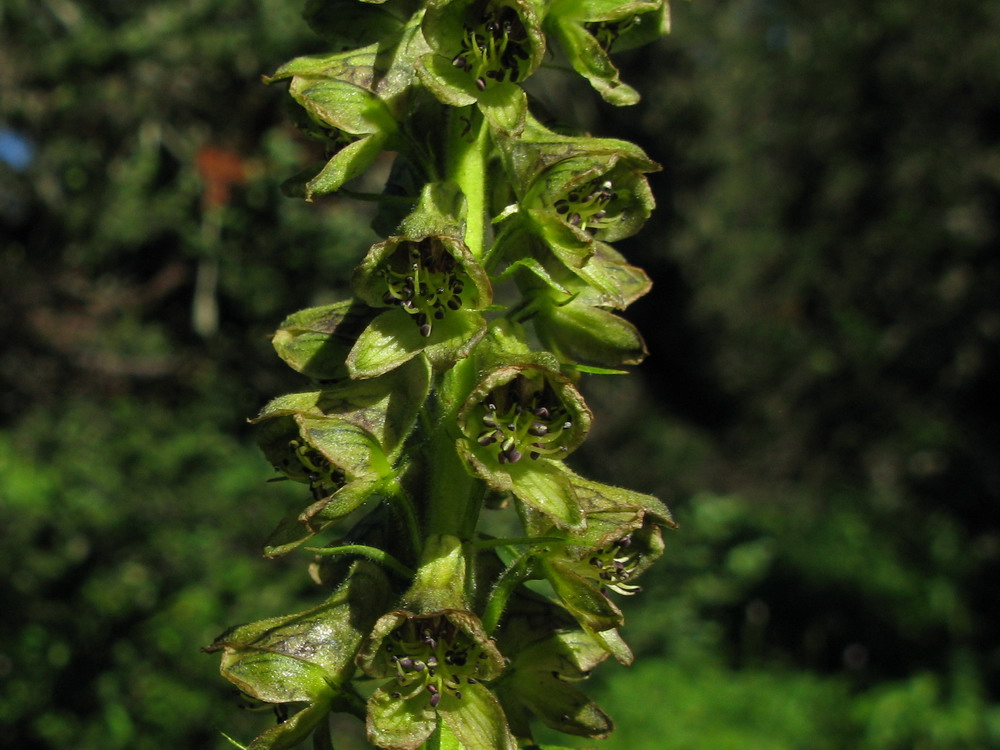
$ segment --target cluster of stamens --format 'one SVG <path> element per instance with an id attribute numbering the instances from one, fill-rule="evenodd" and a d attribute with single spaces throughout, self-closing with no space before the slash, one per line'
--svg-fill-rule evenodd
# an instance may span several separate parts
<path id="1" fill-rule="evenodd" d="M 610 53 L 613 45 L 617 38 L 630 29 L 638 23 L 638 16 L 634 15 L 628 18 L 618 21 L 612 21 L 590 22 L 584 25 L 585 29 L 592 35 L 605 52 Z"/>
<path id="2" fill-rule="evenodd" d="M 396 670 L 396 683 L 402 689 L 391 694 L 393 698 L 412 698 L 421 691 L 428 692 L 430 707 L 436 707 L 445 693 L 457 699 L 462 699 L 461 684 L 476 684 L 477 680 L 474 676 L 487 655 L 469 636 L 443 616 L 409 619 L 388 635 L 384 642 L 384 648 Z"/>
<path id="3" fill-rule="evenodd" d="M 636 549 L 630 549 L 633 541 L 629 535 L 600 550 L 593 552 L 586 560 L 586 564 L 581 571 L 587 577 L 596 580 L 605 587 L 622 595 L 633 595 L 639 591 L 641 587 L 627 582 L 634 576 L 639 564 L 640 554 Z"/>
<path id="4" fill-rule="evenodd" d="M 388 289 L 382 298 L 386 304 L 397 305 L 413 316 L 421 335 L 426 337 L 431 334 L 433 321 L 443 320 L 447 310 L 456 311 L 464 305 L 462 295 L 468 278 L 461 270 L 456 260 L 437 239 L 429 237 L 417 242 L 408 241 L 401 244 L 383 271 Z"/>
<path id="5" fill-rule="evenodd" d="M 608 216 L 608 205 L 619 197 L 613 190 L 613 183 L 606 179 L 601 181 L 594 180 L 586 185 L 571 191 L 563 198 L 556 201 L 554 205 L 556 212 L 572 225 L 584 229 L 594 229 L 599 228 L 600 222 Z"/>
<path id="6" fill-rule="evenodd" d="M 485 413 L 480 417 L 484 429 L 477 437 L 478 444 L 484 447 L 495 446 L 499 464 L 515 463 L 522 459 L 525 453 L 532 459 L 566 452 L 566 434 L 572 427 L 572 422 L 560 400 L 547 384 L 541 389 L 534 387 L 526 377 L 519 375 L 511 382 L 495 388 L 480 405 Z"/>
<path id="7" fill-rule="evenodd" d="M 466 25 L 460 52 L 451 60 L 454 66 L 469 73 L 474 78 L 477 88 L 481 91 L 485 90 L 490 80 L 500 82 L 508 79 L 514 83 L 522 78 L 522 66 L 529 58 L 527 34 L 515 10 L 505 6 L 495 8 L 488 4 L 479 11 L 473 11 L 474 20 L 471 25 Z"/>
<path id="8" fill-rule="evenodd" d="M 298 440 L 290 440 L 289 444 L 299 464 L 304 471 L 314 499 L 319 500 L 329 496 L 344 486 L 346 479 L 345 474 L 328 460 L 314 448 L 308 444 Z M 292 462 L 287 457 L 282 461 L 283 465 L 279 470 L 285 469 L 287 474 Z"/>

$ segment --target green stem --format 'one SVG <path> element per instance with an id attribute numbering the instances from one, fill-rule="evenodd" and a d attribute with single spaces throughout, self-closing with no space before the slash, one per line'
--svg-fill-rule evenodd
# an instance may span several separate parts
<path id="1" fill-rule="evenodd" d="M 406 531 L 410 546 L 410 551 L 415 557 L 419 556 L 423 541 L 423 535 L 412 498 L 403 486 L 397 484 L 396 488 L 391 494 L 389 498 L 393 511 Z"/>
<path id="2" fill-rule="evenodd" d="M 305 547 L 304 550 L 315 554 L 327 556 L 352 554 L 366 557 L 401 575 L 406 579 L 410 579 L 414 576 L 414 572 L 390 554 L 380 549 L 364 545 L 343 545 L 336 547 Z"/>
<path id="3" fill-rule="evenodd" d="M 465 239 L 467 245 L 475 257 L 481 258 L 484 251 L 486 228 L 488 224 L 486 192 L 486 169 L 490 146 L 489 131 L 479 109 L 473 105 L 462 110 L 455 109 L 451 113 L 451 139 L 447 169 L 449 177 L 458 184 L 467 201 L 467 225 Z"/>
<path id="4" fill-rule="evenodd" d="M 477 481 L 469 475 L 456 450 L 454 433 L 445 426 L 440 424 L 427 448 L 429 452 L 429 490 L 428 528 L 428 534 L 448 534 L 467 539 L 466 529 L 468 525 L 470 498 Z"/>
<path id="5" fill-rule="evenodd" d="M 530 551 L 523 554 L 506 569 L 500 577 L 491 592 L 485 608 L 482 620 L 484 628 L 490 634 L 499 624 L 501 617 L 509 599 L 518 585 L 526 579 L 531 572 L 532 555 Z"/>
<path id="6" fill-rule="evenodd" d="M 478 549 L 484 549 L 507 546 L 532 545 L 551 542 L 564 542 L 566 539 L 559 537 L 519 537 L 517 538 L 506 538 L 486 539 L 478 540 L 474 546 Z"/>

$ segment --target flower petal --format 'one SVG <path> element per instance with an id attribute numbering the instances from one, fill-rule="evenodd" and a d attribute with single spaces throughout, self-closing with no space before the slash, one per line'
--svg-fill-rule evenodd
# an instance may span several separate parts
<path id="1" fill-rule="evenodd" d="M 513 750 L 515 746 L 502 709 L 498 700 L 483 684 L 464 684 L 461 689 L 462 698 L 445 695 L 442 699 L 439 709 L 442 721 L 465 747 L 480 750 Z"/>

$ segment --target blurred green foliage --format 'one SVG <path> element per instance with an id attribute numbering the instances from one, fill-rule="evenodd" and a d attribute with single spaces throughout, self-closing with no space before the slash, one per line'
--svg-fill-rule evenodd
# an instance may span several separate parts
<path id="1" fill-rule="evenodd" d="M 851 0 L 831 6 L 788 0 L 700 0 L 674 3 L 674 35 L 656 48 L 624 55 L 624 77 L 645 95 L 638 107 L 614 111 L 573 85 L 542 86 L 554 106 L 590 118 L 592 131 L 633 139 L 666 167 L 653 183 L 660 205 L 651 226 L 622 249 L 658 283 L 633 315 L 654 354 L 637 376 L 588 384 L 598 421 L 580 459 L 594 477 L 655 493 L 671 504 L 681 525 L 641 596 L 625 602 L 636 667 L 598 669 L 590 684 L 620 725 L 606 748 L 946 750 L 1000 747 L 998 432 L 988 407 L 998 365 L 998 216 L 1000 212 L 1000 5 L 983 0 Z M 294 3 L 263 0 L 127 3 L 110 0 L 11 0 L 0 6 L 0 128 L 29 144 L 31 163 L 0 159 L 0 567 L 0 745 L 22 748 L 224 748 L 218 729 L 248 738 L 268 719 L 238 710 L 212 659 L 196 651 L 227 625 L 291 610 L 314 599 L 300 559 L 265 563 L 256 557 L 263 536 L 292 500 L 293 487 L 264 484 L 270 473 L 241 421 L 272 395 L 298 387 L 269 351 L 267 334 L 287 312 L 338 296 L 372 237 L 364 205 L 341 198 L 305 204 L 281 198 L 277 185 L 307 162 L 311 147 L 288 126 L 281 90 L 256 81 L 292 56 L 318 50 Z"/>

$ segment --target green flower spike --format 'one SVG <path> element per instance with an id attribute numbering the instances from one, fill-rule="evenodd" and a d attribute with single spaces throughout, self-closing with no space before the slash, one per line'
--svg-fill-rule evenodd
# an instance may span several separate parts
<path id="1" fill-rule="evenodd" d="M 666 0 L 633 0 L 625 2 L 618 0 L 551 0 L 544 22 L 545 31 L 556 39 L 573 68 L 588 80 L 604 99 L 613 105 L 622 106 L 636 104 L 640 94 L 620 80 L 619 72 L 610 59 L 610 53 L 646 44 L 669 32 L 669 18 Z"/>
<path id="2" fill-rule="evenodd" d="M 575 493 L 562 465 L 562 460 L 583 441 L 589 429 L 592 416 L 582 396 L 567 378 L 558 371 L 558 363 L 551 354 L 529 354 L 486 370 L 459 412 L 458 419 L 463 436 L 458 442 L 458 451 L 467 463 L 493 490 L 512 492 L 519 500 L 542 513 L 560 528 L 580 528 L 584 521 Z"/>
<path id="3" fill-rule="evenodd" d="M 279 725 L 265 732 L 250 744 L 249 750 L 282 750 L 296 746 L 318 727 L 332 709 L 358 711 L 360 702 L 346 684 L 355 672 L 354 658 L 364 638 L 389 599 L 389 588 L 383 572 L 371 562 L 359 561 L 353 565 L 349 577 L 324 604 L 296 614 L 273 618 L 229 629 L 204 650 L 209 652 L 222 651 L 221 674 L 247 695 L 258 700 L 275 704 L 305 704 L 304 708 Z"/>
<path id="4" fill-rule="evenodd" d="M 373 494 L 395 492 L 395 475 L 392 467 L 427 393 L 430 377 L 426 363 L 417 361 L 384 378 L 370 381 L 349 382 L 336 388 L 287 395 L 274 400 L 252 421 L 265 423 L 258 440 L 268 460 L 286 477 L 309 485 L 313 501 L 308 507 L 287 517 L 272 534 L 265 545 L 265 554 L 272 557 L 286 553 L 339 519 L 351 513 Z"/>
<path id="5" fill-rule="evenodd" d="M 368 700 L 368 740 L 377 746 L 394 750 L 414 750 L 422 745 L 441 723 L 466 747 L 478 750 L 513 750 L 515 745 L 499 702 L 483 681 L 495 679 L 504 669 L 504 660 L 493 641 L 487 636 L 478 618 L 466 609 L 460 593 L 463 587 L 454 583 L 465 580 L 465 564 L 461 541 L 451 535 L 430 536 L 414 585 L 401 601 L 400 608 L 381 617 L 358 655 L 357 663 L 368 676 L 387 680 Z"/>
<path id="6" fill-rule="evenodd" d="M 531 75 L 539 66 L 545 50 L 545 38 L 540 26 L 539 3 L 533 0 L 430 0 L 423 22 L 423 32 L 432 50 L 419 60 L 418 74 L 422 83 L 443 103 L 460 107 L 477 103 L 494 126 L 508 132 L 519 132 L 523 125 L 527 109 L 525 93 L 517 84 Z"/>
<path id="7" fill-rule="evenodd" d="M 605 660 L 608 654 L 599 642 L 578 627 L 573 619 L 541 597 L 526 592 L 512 599 L 497 640 L 504 653 L 512 654 L 512 660 L 495 687 L 514 734 L 525 745 L 533 744 L 529 720 L 534 715 L 552 729 L 574 735 L 592 738 L 606 738 L 614 728 L 611 719 L 599 706 L 574 686 L 588 677 L 591 670 Z"/>

